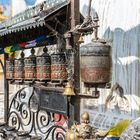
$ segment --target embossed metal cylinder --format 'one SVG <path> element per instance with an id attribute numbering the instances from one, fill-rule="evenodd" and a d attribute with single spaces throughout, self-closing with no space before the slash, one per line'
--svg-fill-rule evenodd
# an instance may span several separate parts
<path id="1" fill-rule="evenodd" d="M 36 61 L 37 67 L 36 65 L 37 69 L 37 80 L 42 81 L 50 81 L 51 79 L 51 58 L 49 54 L 46 52 L 48 51 L 46 47 L 43 49 L 44 53 L 42 55 L 37 57 Z"/>
<path id="2" fill-rule="evenodd" d="M 25 80 L 31 81 L 36 80 L 36 56 L 34 55 L 35 51 L 32 47 L 31 51 L 31 55 L 28 57 L 24 59 L 25 74 Z"/>
<path id="3" fill-rule="evenodd" d="M 88 44 L 81 46 L 80 50 L 81 56 L 81 65 L 80 69 L 81 73 L 81 79 L 84 83 L 88 83 L 93 84 L 91 83 L 100 84 L 104 84 L 109 82 L 110 80 L 110 69 L 111 67 L 110 62 L 111 64 L 110 55 L 110 46 L 105 42 L 101 42 L 99 39 Z"/>
<path id="4" fill-rule="evenodd" d="M 66 81 L 68 76 L 66 69 L 66 61 L 65 54 L 63 53 L 59 53 L 57 54 L 52 54 L 51 57 L 51 80 L 54 81 Z"/>
<path id="5" fill-rule="evenodd" d="M 6 60 L 6 79 L 11 80 L 14 78 L 14 59 L 10 59 Z"/>
<path id="6" fill-rule="evenodd" d="M 24 54 L 25 53 L 21 52 L 21 58 L 17 59 L 15 59 L 14 68 L 14 79 L 17 80 L 23 80 L 24 78 Z"/>

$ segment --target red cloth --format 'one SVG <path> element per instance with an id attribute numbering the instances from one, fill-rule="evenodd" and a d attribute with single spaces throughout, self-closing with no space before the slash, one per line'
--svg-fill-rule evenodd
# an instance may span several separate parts
<path id="1" fill-rule="evenodd" d="M 59 125 L 65 127 L 67 127 L 67 120 L 62 114 L 62 116 L 59 114 L 55 114 L 55 117 L 54 115 L 55 120 L 54 125 Z M 61 116 L 61 120 L 59 122 L 59 120 Z"/>
<path id="2" fill-rule="evenodd" d="M 19 46 L 22 48 L 26 48 L 24 47 L 28 44 L 25 42 L 21 42 L 23 43 L 19 43 Z"/>

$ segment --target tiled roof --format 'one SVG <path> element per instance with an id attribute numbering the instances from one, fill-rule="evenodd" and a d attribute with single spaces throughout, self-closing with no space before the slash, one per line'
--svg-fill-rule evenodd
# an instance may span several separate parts
<path id="1" fill-rule="evenodd" d="M 0 24 L 0 36 L 5 36 L 3 35 L 9 34 L 14 32 L 18 32 L 23 30 L 30 29 L 42 26 L 46 25 L 45 24 L 45 19 L 52 14 L 63 7 L 69 4 L 69 0 L 45 0 L 44 2 L 36 6 L 26 10 L 24 12 L 20 13 L 17 15 L 5 21 Z"/>

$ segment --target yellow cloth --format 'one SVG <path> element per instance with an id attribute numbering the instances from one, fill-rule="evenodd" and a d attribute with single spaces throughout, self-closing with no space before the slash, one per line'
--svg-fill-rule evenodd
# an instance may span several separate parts
<path id="1" fill-rule="evenodd" d="M 110 128 L 108 132 L 107 137 L 120 137 L 122 133 L 129 125 L 131 121 L 129 120 L 123 120 L 121 121 L 116 125 L 114 127 Z"/>
<path id="2" fill-rule="evenodd" d="M 4 48 L 4 52 L 9 54 L 11 51 L 12 46 L 7 46 L 9 47 Z"/>
<path id="3" fill-rule="evenodd" d="M 10 52 L 9 54 L 8 52 L 8 57 L 11 58 L 16 58 L 16 53 L 14 52 Z"/>
<path id="4" fill-rule="evenodd" d="M 7 53 L 9 58 L 16 58 L 16 52 L 11 52 L 11 48 L 14 46 L 9 46 L 5 48 L 4 47 L 4 52 Z"/>

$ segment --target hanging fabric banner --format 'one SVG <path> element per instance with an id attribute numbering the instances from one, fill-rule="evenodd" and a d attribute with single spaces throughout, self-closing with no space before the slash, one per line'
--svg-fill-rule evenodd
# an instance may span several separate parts
<path id="1" fill-rule="evenodd" d="M 4 54 L 4 48 L 0 48 L 0 54 Z"/>
<path id="2" fill-rule="evenodd" d="M 16 58 L 16 52 L 10 52 L 8 55 L 9 58 Z"/>
<path id="3" fill-rule="evenodd" d="M 22 48 L 26 48 L 24 47 L 28 44 L 25 42 L 21 42 L 23 43 L 19 43 L 19 46 Z"/>
<path id="4" fill-rule="evenodd" d="M 11 50 L 12 46 L 7 46 L 9 47 L 4 48 L 4 52 L 8 54 L 12 51 Z"/>
<path id="5" fill-rule="evenodd" d="M 7 56 L 10 58 L 15 58 L 16 57 L 16 53 L 15 52 L 11 52 L 11 50 L 13 46 L 9 46 L 5 48 L 4 47 L 4 52 L 9 55 Z"/>
<path id="6" fill-rule="evenodd" d="M 21 50 L 22 48 L 25 49 L 23 48 L 28 48 L 33 47 L 42 42 L 45 41 L 49 44 L 52 44 L 54 41 L 54 35 L 51 35 L 51 34 L 47 36 L 43 35 L 39 36 L 35 39 L 31 41 L 26 42 L 22 42 L 18 44 L 15 44 L 11 46 L 9 46 L 5 48 L 0 48 L 0 54 L 4 54 L 4 52 L 7 53 L 10 57 L 13 53 L 13 52 Z"/>
<path id="7" fill-rule="evenodd" d="M 37 42 L 36 44 L 36 40 L 34 40 L 27 42 L 27 44 L 25 46 L 25 48 L 33 47 L 36 46 Z"/>
<path id="8" fill-rule="evenodd" d="M 13 52 L 21 50 L 20 46 L 18 45 L 20 44 L 17 44 L 13 45 L 10 51 Z"/>
<path id="9" fill-rule="evenodd" d="M 36 39 L 36 41 L 37 43 L 45 40 L 46 38 L 46 36 L 44 35 L 40 36 L 39 35 Z"/>

